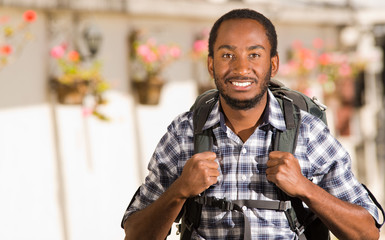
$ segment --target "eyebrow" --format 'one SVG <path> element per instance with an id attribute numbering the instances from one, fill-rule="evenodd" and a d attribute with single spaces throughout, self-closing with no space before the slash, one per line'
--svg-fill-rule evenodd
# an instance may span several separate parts
<path id="1" fill-rule="evenodd" d="M 248 50 L 252 50 L 259 49 L 265 50 L 265 48 L 261 45 L 256 45 L 248 47 Z"/>
<path id="2" fill-rule="evenodd" d="M 217 50 L 223 49 L 234 50 L 238 47 L 236 47 L 231 45 L 223 45 L 219 46 Z M 248 47 L 247 50 L 251 50 L 260 49 L 265 50 L 265 48 L 261 45 L 255 45 Z"/>
<path id="3" fill-rule="evenodd" d="M 229 45 L 222 45 L 220 46 L 219 46 L 217 50 L 226 49 L 230 50 L 234 50 L 237 48 L 235 46 Z"/>

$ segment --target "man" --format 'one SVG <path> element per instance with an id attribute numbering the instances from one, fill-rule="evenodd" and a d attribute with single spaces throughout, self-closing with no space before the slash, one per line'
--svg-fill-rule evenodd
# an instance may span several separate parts
<path id="1" fill-rule="evenodd" d="M 208 69 L 215 82 L 220 94 L 219 101 L 211 112 L 204 128 L 212 127 L 216 142 L 212 152 L 204 152 L 193 155 L 193 141 L 192 112 L 186 112 L 177 117 L 170 125 L 167 132 L 160 141 L 149 164 L 149 174 L 135 199 L 124 216 L 124 227 L 127 239 L 164 239 L 186 200 L 205 191 L 207 195 L 231 200 L 242 199 L 277 199 L 276 186 L 289 195 L 301 199 L 339 239 L 378 239 L 379 231 L 376 227 L 374 218 L 378 218 L 376 208 L 350 170 L 350 158 L 342 147 L 330 134 L 327 128 L 320 120 L 305 112 L 301 112 L 302 119 L 296 151 L 294 155 L 286 152 L 271 151 L 276 129 L 286 130 L 282 112 L 277 101 L 268 89 L 269 79 L 277 74 L 279 61 L 275 28 L 269 20 L 259 13 L 248 9 L 232 10 L 217 20 L 210 33 L 209 48 Z M 242 212 L 203 208 L 200 226 L 193 234 L 192 239 L 243 239 L 244 221 Z M 252 239 L 295 239 L 296 235 L 289 227 L 288 222 L 284 214 L 278 211 L 255 209 L 245 209 L 244 213 L 250 221 Z"/>

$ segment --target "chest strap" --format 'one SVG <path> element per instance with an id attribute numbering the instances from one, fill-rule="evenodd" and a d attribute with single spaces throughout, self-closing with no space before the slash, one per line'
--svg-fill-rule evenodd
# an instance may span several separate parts
<path id="1" fill-rule="evenodd" d="M 207 206 L 218 208 L 223 211 L 237 211 L 242 213 L 244 217 L 244 240 L 251 240 L 251 227 L 250 222 L 244 212 L 244 207 L 262 209 L 269 210 L 286 211 L 291 208 L 291 201 L 267 200 L 252 200 L 248 199 L 240 200 L 228 200 L 225 198 L 221 199 L 211 196 L 198 196 L 194 198 L 194 201 L 200 204 Z"/>

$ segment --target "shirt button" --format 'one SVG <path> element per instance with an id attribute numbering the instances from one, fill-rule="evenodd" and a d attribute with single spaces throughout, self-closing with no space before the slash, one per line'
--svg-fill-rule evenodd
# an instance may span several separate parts
<path id="1" fill-rule="evenodd" d="M 242 148 L 242 152 L 241 150 L 242 154 L 243 154 L 247 153 L 247 149 L 246 148 Z"/>
<path id="2" fill-rule="evenodd" d="M 241 177 L 243 181 L 246 181 L 246 175 L 242 175 L 242 177 Z"/>

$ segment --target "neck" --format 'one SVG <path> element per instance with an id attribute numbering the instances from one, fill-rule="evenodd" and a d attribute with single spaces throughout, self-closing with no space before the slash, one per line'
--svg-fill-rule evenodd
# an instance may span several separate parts
<path id="1" fill-rule="evenodd" d="M 226 118 L 226 123 L 228 127 L 241 138 L 243 142 L 246 142 L 247 140 L 255 130 L 261 123 L 263 113 L 266 107 L 267 101 L 267 92 L 258 104 L 254 107 L 250 109 L 244 110 L 238 110 L 234 109 L 227 105 L 224 99 L 220 98 L 222 108 Z"/>

